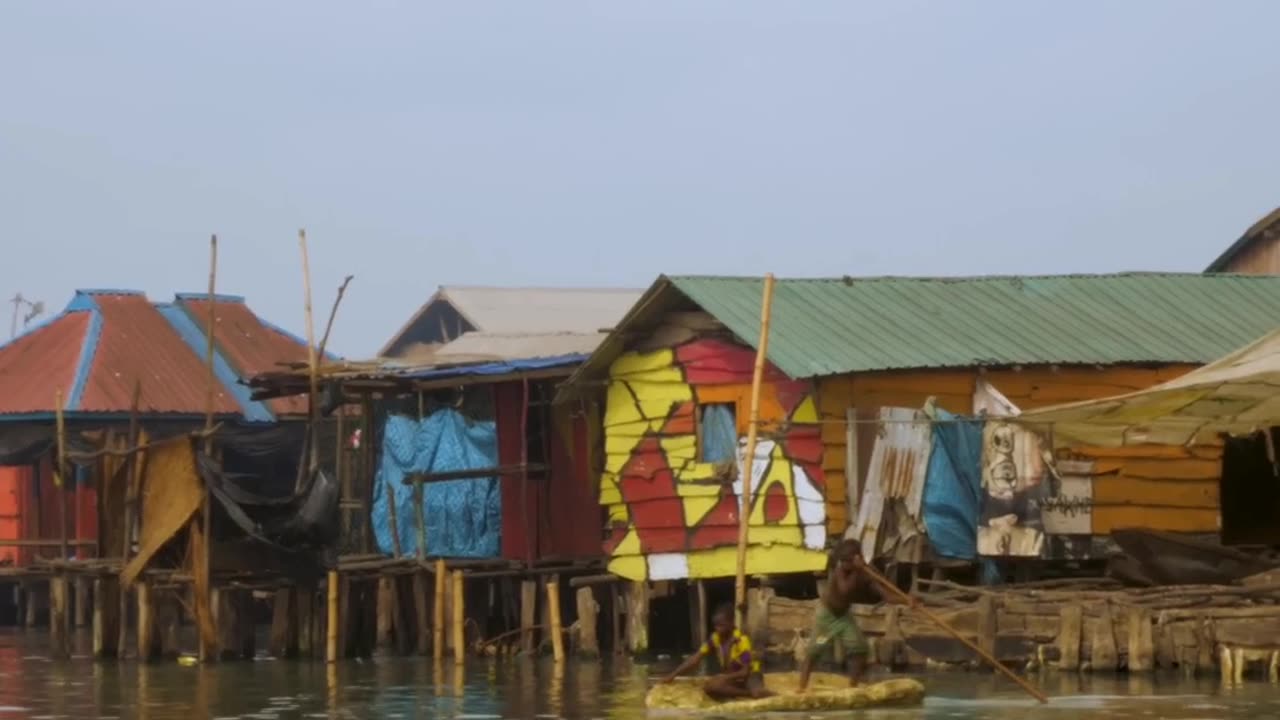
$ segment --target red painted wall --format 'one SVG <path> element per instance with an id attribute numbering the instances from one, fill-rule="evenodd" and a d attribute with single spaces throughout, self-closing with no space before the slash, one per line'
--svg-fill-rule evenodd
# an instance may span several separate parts
<path id="1" fill-rule="evenodd" d="M 29 472 L 25 468 L 0 466 L 0 540 L 16 540 L 21 538 L 20 490 L 23 483 L 29 481 Z M 17 565 L 19 561 L 18 548 L 0 545 L 0 566 Z"/>
<path id="2" fill-rule="evenodd" d="M 12 494 L 17 510 L 10 526 L 16 528 L 15 536 L 22 539 L 58 541 L 62 538 L 60 501 L 66 502 L 69 542 L 78 539 L 96 541 L 98 534 L 98 516 L 96 488 L 87 483 L 82 486 L 78 495 L 74 492 L 75 484 L 69 485 L 66 495 L 53 482 L 51 461 L 43 459 L 37 467 L 0 467 L 0 538 L 9 538 L 3 516 L 7 511 L 3 504 L 10 495 L 5 484 L 5 477 L 11 478 Z M 57 557 L 59 547 L 51 546 L 47 548 L 23 548 L 15 553 L 6 553 L 9 549 L 0 547 L 0 560 L 11 555 L 17 565 L 29 565 L 36 556 Z M 94 557 L 95 549 L 89 546 L 80 552 L 81 557 Z M 77 499 L 79 503 L 80 532 L 75 532 Z"/>
<path id="3" fill-rule="evenodd" d="M 596 501 L 589 468 L 588 433 L 585 417 L 573 417 L 571 424 L 573 455 L 554 423 L 548 421 L 547 462 L 550 471 L 530 474 L 526 486 L 518 474 L 502 480 L 501 504 L 503 517 L 501 551 L 504 558 L 528 562 L 544 558 L 574 559 L 600 556 L 600 509 Z M 499 383 L 493 386 L 499 460 L 501 466 L 522 464 L 522 419 L 525 402 L 523 382 Z M 547 407 L 533 407 L 530 412 L 547 412 Z M 530 448 L 529 453 L 536 458 L 538 452 Z"/>

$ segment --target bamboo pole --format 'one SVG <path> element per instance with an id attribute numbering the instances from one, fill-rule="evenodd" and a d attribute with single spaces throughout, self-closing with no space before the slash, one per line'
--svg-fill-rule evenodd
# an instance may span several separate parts
<path id="1" fill-rule="evenodd" d="M 463 570 L 454 570 L 452 575 L 453 595 L 453 611 L 452 626 L 455 663 L 461 664 L 465 659 L 465 646 L 464 621 L 465 615 Z"/>
<path id="2" fill-rule="evenodd" d="M 951 625 L 928 609 L 918 603 L 916 599 L 900 589 L 864 562 L 858 569 L 889 593 L 911 606 L 944 631 L 966 646 L 994 668 L 1012 680 L 1041 703 L 1048 703 L 1048 698 L 1039 689 L 1015 673 L 988 652 L 964 636 Z"/>
<path id="3" fill-rule="evenodd" d="M 322 363 L 326 350 L 327 344 L 336 316 L 339 306 L 345 294 L 346 289 L 355 276 L 347 275 L 338 289 L 336 296 L 326 323 L 325 330 L 321 338 L 316 354 Z"/>
<path id="4" fill-rule="evenodd" d="M 559 664 L 565 660 L 565 652 L 563 634 L 558 580 L 553 578 L 546 584 L 551 636 L 554 660 Z"/>
<path id="5" fill-rule="evenodd" d="M 122 566 L 128 563 L 131 557 L 134 529 L 138 521 L 138 501 L 139 489 L 134 477 L 139 474 L 141 462 L 140 451 L 135 449 L 124 460 L 126 468 L 124 475 L 125 489 L 124 537 L 121 558 Z M 120 586 L 118 593 L 118 622 L 116 646 L 118 655 L 123 656 L 126 645 L 129 612 L 130 590 Z M 141 379 L 135 381 L 131 399 L 128 438 L 127 443 L 131 449 L 139 444 L 140 428 L 139 412 L 141 393 Z"/>
<path id="6" fill-rule="evenodd" d="M 218 639 L 215 613 L 212 606 L 212 590 L 210 578 L 212 539 L 211 527 L 212 509 L 212 495 L 207 485 L 203 489 L 202 508 L 198 531 L 203 537 L 197 549 L 203 556 L 195 562 L 197 576 L 193 584 L 193 590 L 197 595 L 195 604 L 197 615 L 214 618 L 213 633 L 208 633 L 209 623 L 197 619 L 199 630 L 199 659 L 204 662 L 216 659 L 218 652 Z M 206 328 L 206 406 L 205 429 L 207 433 L 212 428 L 216 396 L 216 379 L 214 367 L 216 306 L 217 234 L 210 237 L 210 266 L 208 280 L 208 297 L 209 311 Z M 212 433 L 204 437 L 204 453 L 212 455 L 213 444 Z"/>
<path id="7" fill-rule="evenodd" d="M 327 615 L 326 638 L 326 659 L 328 663 L 335 663 L 338 659 L 338 637 L 340 621 L 339 612 L 339 574 L 337 570 L 329 570 L 327 577 Z"/>
<path id="8" fill-rule="evenodd" d="M 65 424 L 62 393 L 59 388 L 55 393 L 56 444 L 57 462 L 55 478 L 60 490 L 59 496 L 60 514 L 60 540 L 61 560 L 68 560 L 68 515 L 66 505 L 66 459 Z"/>
<path id="9" fill-rule="evenodd" d="M 735 591 L 736 623 L 741 628 L 745 620 L 746 590 L 746 562 L 752 499 L 752 486 L 753 468 L 759 428 L 759 409 L 764 367 L 766 362 L 774 285 L 774 276 L 770 273 L 764 277 L 760 338 L 758 343 L 752 382 L 747 444 L 744 458 L 741 491 Z"/>
<path id="10" fill-rule="evenodd" d="M 315 342 L 309 260 L 305 229 L 300 229 L 298 234 L 301 253 L 304 285 L 304 308 L 306 333 L 308 349 L 309 387 L 308 405 L 309 413 L 308 437 L 309 441 L 309 463 L 307 476 L 316 469 L 318 462 L 318 453 L 316 439 L 316 427 L 318 420 L 317 391 L 317 365 L 318 361 Z M 296 489 L 301 489 L 301 475 Z"/>
<path id="11" fill-rule="evenodd" d="M 445 563 L 444 559 L 437 559 L 434 572 L 435 586 L 435 595 L 433 609 L 433 657 L 436 661 L 443 659 L 443 654 L 445 639 L 444 633 L 446 584 L 447 580 Z"/>

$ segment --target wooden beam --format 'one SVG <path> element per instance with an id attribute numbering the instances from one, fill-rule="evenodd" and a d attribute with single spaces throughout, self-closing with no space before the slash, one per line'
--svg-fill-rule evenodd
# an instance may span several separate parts
<path id="1" fill-rule="evenodd" d="M 407 474 L 403 480 L 403 484 L 427 483 L 468 479 L 475 479 L 495 476 L 501 478 L 505 478 L 525 472 L 543 472 L 549 469 L 547 465 L 532 463 L 523 465 L 519 464 L 485 468 L 432 473 L 417 473 Z"/>

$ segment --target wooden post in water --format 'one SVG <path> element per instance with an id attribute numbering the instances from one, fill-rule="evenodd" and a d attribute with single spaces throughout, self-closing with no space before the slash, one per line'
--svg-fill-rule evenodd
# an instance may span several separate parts
<path id="1" fill-rule="evenodd" d="M 520 619 L 521 634 L 520 641 L 521 650 L 526 655 L 532 655 L 536 647 L 535 636 L 537 601 L 537 582 L 532 580 L 523 580 L 521 584 Z"/>
<path id="2" fill-rule="evenodd" d="M 92 630 L 93 646 L 93 654 L 96 659 L 120 656 L 121 647 L 118 642 L 121 619 L 117 597 L 119 589 L 116 577 L 104 577 L 94 578 L 94 597 Z"/>
<path id="3" fill-rule="evenodd" d="M 466 613 L 464 601 L 464 579 L 462 570 L 454 570 L 452 575 L 453 595 L 453 642 L 455 662 L 462 663 L 465 659 L 465 632 L 464 621 Z"/>
<path id="4" fill-rule="evenodd" d="M 439 660 L 443 658 L 445 642 L 445 608 L 446 584 L 447 580 L 445 563 L 443 559 L 437 559 L 435 566 L 435 592 L 433 608 L 433 637 L 432 652 L 434 660 Z"/>
<path id="5" fill-rule="evenodd" d="M 599 656 L 599 644 L 597 632 L 597 620 L 599 608 L 595 600 L 593 588 L 589 587 L 581 587 L 576 592 L 577 620 L 579 628 L 579 640 L 578 651 L 582 656 L 591 658 Z"/>
<path id="6" fill-rule="evenodd" d="M 149 579 L 143 578 L 136 583 L 137 612 L 136 627 L 138 660 L 146 662 L 154 659 L 154 622 L 152 598 L 152 590 Z"/>
<path id="7" fill-rule="evenodd" d="M 338 660 L 338 636 L 340 624 L 339 609 L 339 574 L 336 569 L 328 571 L 326 592 L 327 596 L 326 639 L 326 662 L 333 663 Z"/>
<path id="8" fill-rule="evenodd" d="M 752 489 L 753 469 L 759 429 L 759 409 L 764 368 L 767 354 L 774 283 L 774 276 L 770 273 L 764 277 L 760 338 L 758 343 L 752 381 L 748 433 L 741 483 L 739 530 L 735 590 L 736 623 L 741 628 L 745 620 L 746 598 L 746 564 L 753 490 Z"/>
<path id="9" fill-rule="evenodd" d="M 565 655 L 558 578 L 553 577 L 546 585 L 550 624 L 550 629 L 554 659 L 558 663 L 564 661 Z"/>
<path id="10" fill-rule="evenodd" d="M 50 579 L 50 633 L 52 649 L 52 655 L 57 658 L 64 658 L 70 655 L 69 639 L 68 586 L 67 576 L 60 571 Z"/>

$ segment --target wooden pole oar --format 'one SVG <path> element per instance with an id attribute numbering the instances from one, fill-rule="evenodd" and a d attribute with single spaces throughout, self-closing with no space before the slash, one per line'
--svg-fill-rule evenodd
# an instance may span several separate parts
<path id="1" fill-rule="evenodd" d="M 745 570 L 749 534 L 752 494 L 751 482 L 759 428 L 759 409 L 764 367 L 767 355 L 774 281 L 774 276 L 770 273 L 764 276 L 760 336 L 753 372 L 747 444 L 745 451 L 739 513 L 739 535 L 738 540 L 735 591 L 736 623 L 740 627 L 744 626 L 746 589 Z"/>
<path id="2" fill-rule="evenodd" d="M 864 562 L 860 567 L 861 571 L 891 594 L 907 603 L 940 628 L 970 649 L 994 668 L 1012 680 L 1041 703 L 1048 703 L 1048 697 L 1032 684 L 1015 673 L 993 656 L 959 633 L 955 628 L 921 604 L 917 604 L 913 598 L 881 575 L 868 564 Z"/>

